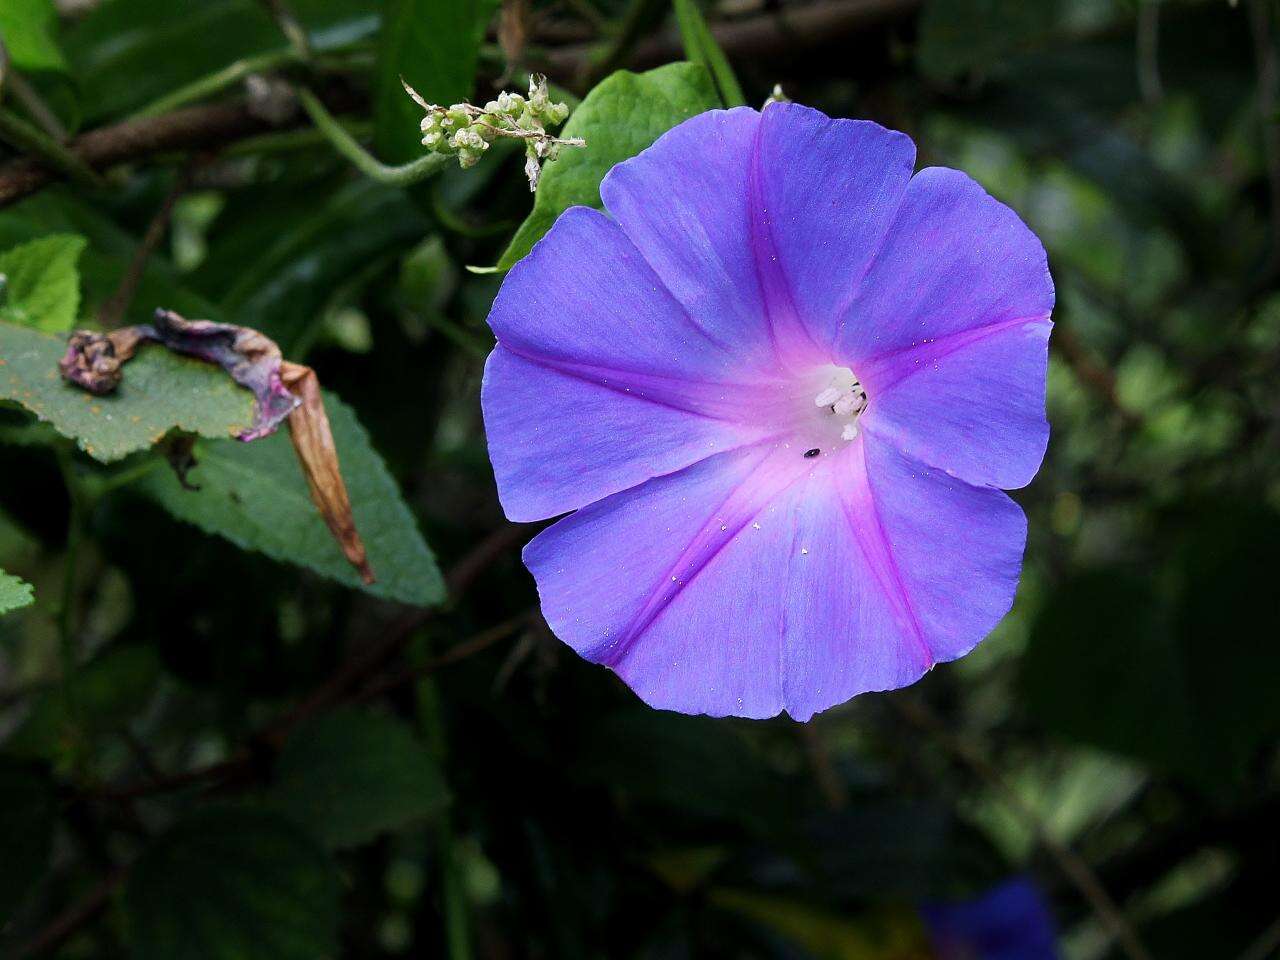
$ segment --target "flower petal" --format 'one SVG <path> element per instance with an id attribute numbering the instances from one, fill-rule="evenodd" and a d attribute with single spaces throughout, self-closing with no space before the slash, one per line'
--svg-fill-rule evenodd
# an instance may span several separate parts
<path id="1" fill-rule="evenodd" d="M 785 325 L 802 326 L 800 333 L 829 356 L 839 321 L 893 222 L 914 168 L 915 146 L 909 137 L 870 121 L 831 119 L 816 110 L 793 103 L 776 103 L 763 110 L 755 158 L 754 199 L 757 254 L 761 276 L 772 311 L 775 334 Z"/>
<path id="2" fill-rule="evenodd" d="M 487 319 L 500 343 L 514 353 L 564 363 L 579 363 L 621 371 L 699 380 L 736 381 L 740 372 L 732 350 L 713 338 L 691 320 L 618 225 L 597 210 L 575 206 L 564 213 L 531 252 L 508 273 Z"/>
<path id="3" fill-rule="evenodd" d="M 1046 319 L 999 323 L 885 356 L 864 366 L 863 377 L 875 400 L 862 419 L 864 429 L 908 454 L 971 483 L 1010 489 L 1024 486 L 1034 478 L 1047 448 L 1049 430 L 1045 409 L 1048 340 L 1052 324 Z"/>
<path id="4" fill-rule="evenodd" d="M 766 444 L 721 455 L 583 509 L 536 537 L 525 550 L 525 561 L 537 580 L 545 615 L 556 634 L 589 660 L 611 666 L 648 704 L 684 712 L 766 717 L 785 709 L 799 720 L 863 692 L 897 687 L 915 681 L 936 662 L 959 657 L 984 637 L 1012 603 L 1026 533 L 1022 511 L 1001 492 L 973 487 L 916 463 L 886 446 L 857 442 L 837 456 L 808 462 L 791 450 Z"/>
<path id="5" fill-rule="evenodd" d="M 503 509 L 512 520 L 538 520 L 565 512 L 764 435 L 772 428 L 757 413 L 772 389 L 767 381 L 744 385 L 733 354 L 705 334 L 667 292 L 619 227 L 598 211 L 580 207 L 568 210 L 532 252 L 511 271 L 496 299 L 488 320 L 500 342 L 486 367 L 481 404 Z"/>
<path id="6" fill-rule="evenodd" d="M 896 688 L 913 682 L 938 663 L 962 657 L 988 634 L 1010 608 L 1016 591 L 1026 536 L 1026 520 L 1019 506 L 1001 491 L 972 486 L 921 464 L 866 435 L 848 448 L 834 472 L 831 492 L 808 507 L 821 522 L 813 522 L 805 562 L 817 558 L 819 563 L 795 566 L 788 590 L 792 612 L 786 637 L 785 696 L 788 713 L 800 720 L 866 691 Z M 834 517 L 836 500 L 844 520 Z"/>
<path id="7" fill-rule="evenodd" d="M 748 357 L 772 360 L 768 313 L 762 297 L 750 224 L 750 176 L 760 114 L 747 107 L 703 113 L 671 129 L 638 155 L 612 168 L 599 187 L 606 208 L 644 255 L 662 282 L 700 327 L 719 340 L 740 344 Z"/>
<path id="8" fill-rule="evenodd" d="M 498 485 L 499 497 L 507 517 L 516 521 L 540 520 L 576 509 L 655 477 L 675 471 L 714 454 L 760 438 L 764 430 L 692 411 L 699 399 L 680 396 L 677 384 L 666 390 L 625 386 L 644 378 L 596 376 L 578 369 L 522 357 L 499 345 L 487 360 L 482 388 L 482 401 L 489 451 Z"/>
<path id="9" fill-rule="evenodd" d="M 912 455 L 973 483 L 1012 487 L 1028 483 L 1041 461 L 1047 440 L 1044 406 L 1047 335 L 1055 296 L 1042 244 L 1012 210 L 992 198 L 970 177 L 953 169 L 929 168 L 912 178 L 891 230 L 843 318 L 836 352 L 860 377 L 873 401 L 867 422 Z"/>
<path id="10" fill-rule="evenodd" d="M 785 457 L 766 445 L 721 455 L 580 510 L 540 534 L 525 548 L 524 561 L 537 581 L 544 617 L 557 635 L 586 659 L 612 667 L 650 705 L 692 713 L 768 717 L 782 710 L 778 621 L 788 556 L 780 544 L 790 535 L 786 525 L 760 517 L 777 493 L 804 474 L 803 458 L 788 450 Z M 745 561 L 754 572 L 743 580 L 731 576 Z"/>

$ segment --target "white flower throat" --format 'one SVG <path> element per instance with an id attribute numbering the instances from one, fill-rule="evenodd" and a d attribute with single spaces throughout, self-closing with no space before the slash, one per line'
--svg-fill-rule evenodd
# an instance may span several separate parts
<path id="1" fill-rule="evenodd" d="M 860 383 L 847 370 L 841 375 L 835 378 L 835 382 L 821 390 L 814 399 L 814 405 L 819 408 L 828 408 L 829 415 L 836 418 L 841 426 L 841 440 L 850 441 L 858 436 L 857 419 L 868 404 L 867 393 Z"/>

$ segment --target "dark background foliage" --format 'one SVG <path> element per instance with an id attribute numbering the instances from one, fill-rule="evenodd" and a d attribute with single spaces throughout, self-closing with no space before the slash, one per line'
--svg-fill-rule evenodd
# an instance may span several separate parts
<path id="1" fill-rule="evenodd" d="M 514 150 L 404 187 L 361 174 L 299 113 L 289 85 L 305 84 L 389 165 L 415 159 L 417 111 L 397 86 L 402 73 L 432 101 L 485 100 L 540 68 L 572 104 L 618 67 L 642 70 L 687 58 L 711 65 L 690 98 L 734 94 L 691 4 L 643 0 L 103 0 L 0 0 L 0 34 L 9 55 L 0 114 L 0 255 L 9 274 L 0 380 L 20 372 L 18 334 L 142 320 L 158 305 L 259 328 L 320 374 L 382 585 L 363 593 L 319 528 L 282 437 L 247 447 L 201 439 L 192 495 L 181 492 L 148 434 L 244 402 L 190 362 L 137 359 L 139 403 L 164 416 L 130 447 L 127 418 L 78 431 L 82 449 L 28 417 L 17 387 L 0 404 L 0 611 L 0 689 L 0 955 L 81 958 L 550 957 L 923 957 L 920 905 L 975 898 L 1012 874 L 1031 876 L 1052 908 L 1063 958 L 1269 958 L 1280 943 L 1275 865 L 1280 861 L 1280 589 L 1280 136 L 1277 132 L 1277 8 L 1268 0 L 722 0 L 701 8 L 751 104 L 773 89 L 838 116 L 869 117 L 913 135 L 924 163 L 962 167 L 1022 214 L 1046 243 L 1059 294 L 1047 400 L 1054 433 L 1041 475 L 1016 496 L 1031 519 L 1025 570 L 1015 609 L 977 652 L 895 695 L 866 695 L 805 725 L 693 718 L 646 710 L 611 674 L 583 663 L 548 634 L 517 550 L 535 529 L 506 524 L 497 505 L 476 398 L 498 277 L 465 269 L 498 262 L 531 203 Z M 617 97 L 588 122 L 600 148 L 633 152 L 671 123 L 648 96 Z M 83 448 L 108 440 L 136 453 L 104 467 Z"/>

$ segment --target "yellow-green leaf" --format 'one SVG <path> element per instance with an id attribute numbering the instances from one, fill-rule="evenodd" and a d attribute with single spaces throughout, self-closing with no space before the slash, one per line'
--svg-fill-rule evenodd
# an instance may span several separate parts
<path id="1" fill-rule="evenodd" d="M 0 320 L 49 332 L 65 332 L 75 324 L 80 302 L 80 281 L 77 263 L 86 246 L 85 238 L 75 235 L 61 234 L 38 238 L 0 253 L 0 277 L 5 278 L 0 291 Z"/>

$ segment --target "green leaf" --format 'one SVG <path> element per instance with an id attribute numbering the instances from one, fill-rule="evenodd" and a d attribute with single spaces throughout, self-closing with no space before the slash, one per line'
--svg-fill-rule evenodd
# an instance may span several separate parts
<path id="1" fill-rule="evenodd" d="M 695 0 L 674 0 L 676 18 L 686 56 L 689 60 L 705 67 L 712 77 L 724 106 L 729 107 L 745 105 L 746 100 L 732 68 L 727 58 L 711 32 Z"/>
<path id="2" fill-rule="evenodd" d="M 175 516 L 247 549 L 258 550 L 277 560 L 298 564 L 339 582 L 384 598 L 425 606 L 443 599 L 443 582 L 432 555 L 394 481 L 351 409 L 331 394 L 324 395 L 344 478 L 351 498 L 356 523 L 378 582 L 365 586 L 353 570 L 314 507 L 285 430 L 253 443 L 226 442 L 198 444 L 195 453 L 199 466 L 190 473 L 190 480 L 201 488 L 197 491 L 184 490 L 169 470 L 155 470 L 140 482 L 140 488 Z"/>
<path id="3" fill-rule="evenodd" d="M 6 749 L 17 756 L 36 757 L 58 760 L 70 752 L 89 747 L 95 737 L 120 730 L 149 703 L 159 679 L 159 660 L 150 647 L 124 646 L 112 650 L 76 670 L 66 684 L 59 684 L 38 693 L 25 720 L 6 743 Z"/>
<path id="4" fill-rule="evenodd" d="M 508 269 L 525 256 L 565 209 L 577 204 L 600 208 L 599 185 L 605 174 L 616 164 L 639 153 L 670 128 L 695 115 L 720 106 L 720 101 L 708 72 L 698 64 L 674 63 L 640 74 L 619 70 L 591 90 L 564 126 L 563 137 L 584 137 L 586 148 L 564 150 L 556 161 L 546 164 L 532 210 L 497 263 L 499 268 Z"/>
<path id="5" fill-rule="evenodd" d="M 131 872 L 124 894 L 124 907 L 135 960 L 309 960 L 336 955 L 340 887 L 338 874 L 326 854 L 295 825 L 277 814 L 247 809 L 207 807 L 178 822 L 142 855 Z"/>
<path id="6" fill-rule="evenodd" d="M 77 443 L 87 453 L 104 464 L 152 446 L 174 427 L 211 438 L 237 435 L 252 423 L 253 397 L 212 364 L 179 356 L 156 345 L 143 345 L 128 366 L 120 387 L 112 394 L 101 398 L 63 382 L 56 366 L 66 347 L 62 338 L 0 322 L 0 399 L 17 403 Z"/>
<path id="7" fill-rule="evenodd" d="M 471 97 L 480 48 L 486 26 L 497 4 L 495 0 L 385 0 L 382 34 L 380 38 L 375 101 L 375 142 L 384 161 L 401 164 L 424 154 L 419 127 L 422 111 L 406 94 L 401 84 L 401 77 L 430 102 L 448 105 Z"/>
<path id="8" fill-rule="evenodd" d="M 19 578 L 0 570 L 0 615 L 29 605 L 34 602 L 34 594 L 31 586 Z"/>
<path id="9" fill-rule="evenodd" d="M 6 758 L 0 758 L 0 862 L 5 866 L 0 871 L 0 929 L 7 922 L 14 909 L 19 906 L 48 868 L 56 816 L 56 798 L 50 779 L 38 767 Z"/>
<path id="10" fill-rule="evenodd" d="M 12 63 L 17 69 L 25 72 L 46 71 L 62 71 L 66 69 L 66 62 L 55 39 L 58 25 L 57 13 L 52 0 L 4 0 L 0 5 L 0 34 Z"/>
<path id="11" fill-rule="evenodd" d="M 80 300 L 80 282 L 77 263 L 87 243 L 84 238 L 71 235 L 55 235 L 34 240 L 0 253 L 0 275 L 5 279 L 0 295 L 0 320 L 49 332 L 65 332 L 75 324 Z"/>
<path id="12" fill-rule="evenodd" d="M 271 796 L 274 804 L 307 828 L 329 848 L 357 847 L 384 832 L 436 813 L 448 803 L 448 793 L 434 758 L 404 723 L 389 716 L 344 709 L 324 716 L 299 729 L 288 741 L 278 761 L 275 784 Z"/>
<path id="13" fill-rule="evenodd" d="M 88 238 L 88 246 L 79 264 L 82 287 L 81 315 L 91 315 L 100 304 L 117 292 L 121 279 L 137 256 L 139 239 L 124 230 L 108 216 L 88 203 L 69 188 L 52 187 L 0 211 L 0 248 L 57 233 L 74 233 Z M 226 319 L 212 303 L 183 286 L 181 276 L 158 250 L 148 256 L 136 292 L 122 320 L 122 324 L 149 323 L 157 306 L 172 309 L 185 316 L 221 320 Z"/>

